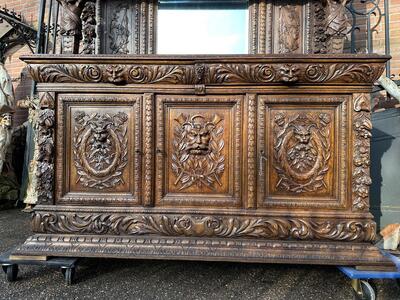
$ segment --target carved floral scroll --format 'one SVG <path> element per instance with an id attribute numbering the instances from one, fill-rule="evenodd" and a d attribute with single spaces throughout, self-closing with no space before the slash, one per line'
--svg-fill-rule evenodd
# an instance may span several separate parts
<path id="1" fill-rule="evenodd" d="M 39 106 L 40 108 L 37 119 L 37 143 L 38 151 L 36 175 L 37 177 L 37 182 L 38 204 L 52 204 L 53 200 L 54 184 L 54 167 L 55 129 L 54 131 L 55 123 L 54 103 L 55 104 L 54 94 L 50 93 L 44 93 L 40 95 L 40 102 Z"/>
<path id="2" fill-rule="evenodd" d="M 372 125 L 370 115 L 370 96 L 367 94 L 356 94 L 353 101 L 354 109 L 353 126 L 354 138 L 353 147 L 354 151 L 353 162 L 353 178 L 352 182 L 353 202 L 353 211 L 367 211 L 369 207 L 369 187 L 372 182 L 370 176 L 370 141 L 372 134 Z"/>
<path id="3" fill-rule="evenodd" d="M 244 238 L 279 239 L 306 240 L 358 241 L 373 241 L 375 237 L 376 224 L 372 221 L 338 220 L 326 220 L 322 221 L 298 218 L 242 218 L 230 216 L 223 217 L 211 216 L 199 216 L 183 215 L 179 216 L 169 215 L 154 215 L 150 216 L 136 215 L 100 214 L 36 212 L 32 220 L 32 224 L 34 232 L 82 234 L 121 235 L 146 235 L 153 234 L 165 236 Z"/>
<path id="4" fill-rule="evenodd" d="M 47 83 L 110 83 L 119 85 L 128 84 L 207 84 L 211 85 L 220 84 L 246 84 L 293 83 L 372 83 L 376 81 L 384 70 L 384 65 L 377 63 L 298 63 L 275 63 L 264 64 L 240 63 L 203 64 L 201 73 L 197 72 L 196 65 L 162 65 L 158 64 L 140 65 L 110 64 L 111 65 L 93 64 L 82 65 L 78 64 L 34 64 L 29 66 L 30 73 L 35 81 Z"/>

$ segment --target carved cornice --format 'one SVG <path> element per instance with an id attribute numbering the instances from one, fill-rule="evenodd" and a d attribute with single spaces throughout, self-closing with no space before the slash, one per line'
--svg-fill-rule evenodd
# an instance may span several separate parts
<path id="1" fill-rule="evenodd" d="M 41 233 L 116 235 L 149 235 L 195 237 L 244 238 L 306 240 L 317 240 L 370 242 L 375 239 L 375 222 L 368 220 L 319 220 L 296 218 L 280 218 L 276 217 L 250 218 L 231 216 L 202 216 L 180 215 L 150 215 L 152 216 L 129 214 L 92 213 L 42 212 L 36 211 L 33 216 L 32 225 L 34 232 Z"/>
<path id="2" fill-rule="evenodd" d="M 196 84 L 217 85 L 252 84 L 275 84 L 279 83 L 288 84 L 311 84 L 315 83 L 340 84 L 371 84 L 379 78 L 385 68 L 382 62 L 363 62 L 317 62 L 303 63 L 299 62 L 287 63 L 236 63 L 168 64 L 157 63 L 137 64 L 124 64 L 120 63 L 112 64 L 69 64 L 65 63 L 55 64 L 29 64 L 29 70 L 33 79 L 41 83 L 91 83 L 134 84 L 183 84 L 192 85 Z M 199 64 L 202 68 L 199 73 Z"/>

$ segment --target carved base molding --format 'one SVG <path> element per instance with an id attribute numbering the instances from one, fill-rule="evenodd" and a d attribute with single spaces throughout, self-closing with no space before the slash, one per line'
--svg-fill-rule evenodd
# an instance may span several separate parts
<path id="1" fill-rule="evenodd" d="M 224 261 L 270 263 L 316 264 L 343 265 L 391 266 L 392 262 L 381 254 L 377 248 L 368 244 L 352 243 L 345 244 L 341 243 L 325 242 L 267 241 L 243 239 L 201 238 L 146 236 L 133 237 L 125 236 L 53 235 L 38 234 L 28 238 L 26 242 L 15 250 L 14 255 L 34 255 L 88 257 L 101 257 L 147 259 L 168 259 L 191 260 Z"/>

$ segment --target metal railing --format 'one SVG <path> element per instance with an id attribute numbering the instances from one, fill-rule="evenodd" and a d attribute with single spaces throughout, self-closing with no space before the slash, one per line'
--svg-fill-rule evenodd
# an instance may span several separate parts
<path id="1" fill-rule="evenodd" d="M 379 32 L 379 28 L 384 27 L 384 52 L 386 55 L 390 55 L 390 27 L 389 0 L 350 0 L 347 5 L 347 8 L 351 17 L 350 44 L 351 52 L 354 53 L 363 52 L 370 53 L 374 53 L 374 41 L 373 34 Z M 362 30 L 361 25 L 366 29 L 366 47 L 363 49 L 357 48 L 357 34 Z M 389 61 L 386 67 L 386 76 L 391 78 L 391 66 Z"/>

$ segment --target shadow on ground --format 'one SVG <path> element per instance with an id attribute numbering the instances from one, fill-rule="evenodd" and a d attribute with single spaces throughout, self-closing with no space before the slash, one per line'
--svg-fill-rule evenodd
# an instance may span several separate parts
<path id="1" fill-rule="evenodd" d="M 83 259 L 79 265 L 76 276 L 77 283 L 72 286 L 66 286 L 60 271 L 40 266 L 21 266 L 17 282 L 9 283 L 0 279 L 0 299 L 134 299 L 261 299 L 324 299 L 354 299 L 349 280 L 334 267 L 318 266 L 255 264 L 208 262 L 159 261 L 100 259 Z M 4 251 L 11 247 L 23 242 L 30 233 L 29 224 L 29 216 L 16 210 L 0 211 L 0 252 Z M 378 299 L 385 300 L 391 300 L 400 299 L 400 288 L 391 280 L 373 280 L 378 293 Z"/>

